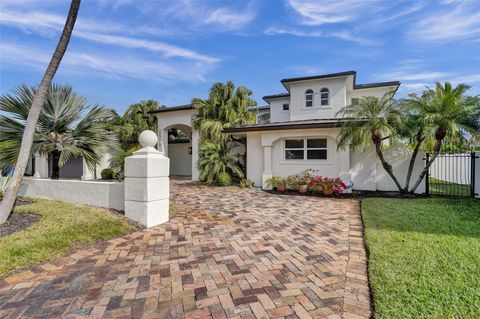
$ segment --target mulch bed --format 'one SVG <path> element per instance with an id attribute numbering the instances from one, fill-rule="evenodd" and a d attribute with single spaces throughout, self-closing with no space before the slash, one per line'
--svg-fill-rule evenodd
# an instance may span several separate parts
<path id="1" fill-rule="evenodd" d="M 21 231 L 31 226 L 35 223 L 40 220 L 41 216 L 36 214 L 26 213 L 13 213 L 9 218 L 6 223 L 0 225 L 0 237 L 6 236 L 15 232 Z"/>

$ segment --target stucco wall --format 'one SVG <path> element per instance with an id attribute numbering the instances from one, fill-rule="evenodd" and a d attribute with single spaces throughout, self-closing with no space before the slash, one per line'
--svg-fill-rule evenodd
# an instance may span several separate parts
<path id="1" fill-rule="evenodd" d="M 189 152 L 189 148 L 191 147 L 192 143 L 177 143 L 173 144 L 168 144 L 168 152 L 169 152 L 168 156 L 170 159 L 170 175 L 185 176 L 191 176 L 192 172 L 192 156 Z"/>
<path id="2" fill-rule="evenodd" d="M 261 137 L 259 133 L 247 133 L 247 178 L 248 178 L 255 182 L 255 186 L 262 186 L 263 160 L 263 148 L 261 145 Z"/>
<path id="3" fill-rule="evenodd" d="M 368 96 L 378 97 L 379 98 L 383 97 L 384 94 L 390 91 L 395 90 L 395 87 L 376 87 L 374 88 L 360 89 L 356 89 L 352 91 L 348 91 L 347 94 L 347 104 L 351 104 L 351 99 L 354 98 L 360 98 Z"/>
<path id="4" fill-rule="evenodd" d="M 339 78 L 334 78 L 300 82 L 290 83 L 290 108 L 291 120 L 302 120 L 328 118 L 334 118 L 339 109 L 346 105 L 346 77 Z M 323 88 L 329 88 L 329 106 L 321 106 L 320 95 L 320 90 Z M 312 89 L 314 93 L 313 103 L 313 107 L 305 107 L 305 93 L 307 89 Z"/>
<path id="5" fill-rule="evenodd" d="M 356 149 L 351 151 L 350 166 L 350 171 L 353 184 L 353 188 L 357 190 L 361 190 L 376 191 L 376 176 L 377 172 L 376 159 L 376 154 L 373 146 L 372 146 L 363 151 Z"/>
<path id="6" fill-rule="evenodd" d="M 286 98 L 276 98 L 271 100 L 270 105 L 271 122 L 281 122 L 290 120 L 290 110 L 286 111 L 283 111 L 283 104 L 288 103 L 290 103 L 290 98 L 288 97 L 284 97 Z"/>
<path id="7" fill-rule="evenodd" d="M 25 178 L 19 192 L 19 196 L 33 197 L 37 197 L 68 202 L 72 203 L 85 204 L 95 206 L 120 210 L 124 210 L 124 184 L 120 182 L 105 182 L 70 180 L 57 180 L 41 179 Z"/>

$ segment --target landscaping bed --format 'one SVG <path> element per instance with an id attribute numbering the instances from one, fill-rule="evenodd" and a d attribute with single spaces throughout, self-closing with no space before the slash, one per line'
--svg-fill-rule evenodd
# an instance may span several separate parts
<path id="1" fill-rule="evenodd" d="M 443 198 L 403 199 L 368 198 L 362 201 L 362 216 L 364 221 L 366 246 L 369 257 L 369 278 L 373 295 L 375 318 L 477 318 L 480 313 L 480 241 L 480 201 L 473 199 Z"/>
<path id="2" fill-rule="evenodd" d="M 20 231 L 14 232 L 0 238 L 0 275 L 22 268 L 31 266 L 54 258 L 63 255 L 73 248 L 122 235 L 137 230 L 138 226 L 132 223 L 122 216 L 109 210 L 82 205 L 78 205 L 42 199 L 38 199 L 27 205 L 17 205 L 12 216 L 16 222 L 24 225 L 34 214 L 39 219 Z"/>

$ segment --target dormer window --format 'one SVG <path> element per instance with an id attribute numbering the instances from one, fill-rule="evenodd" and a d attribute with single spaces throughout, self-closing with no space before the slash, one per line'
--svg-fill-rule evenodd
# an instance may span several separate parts
<path id="1" fill-rule="evenodd" d="M 308 89 L 305 93 L 305 104 L 306 102 L 305 106 L 308 107 L 313 107 L 313 94 L 314 94 L 312 89 Z"/>
<path id="2" fill-rule="evenodd" d="M 323 88 L 320 90 L 320 94 L 321 106 L 328 106 L 329 104 L 329 90 L 327 88 Z"/>

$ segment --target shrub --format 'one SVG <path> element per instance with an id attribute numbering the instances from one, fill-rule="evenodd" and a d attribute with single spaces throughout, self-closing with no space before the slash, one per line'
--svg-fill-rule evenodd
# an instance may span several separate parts
<path id="1" fill-rule="evenodd" d="M 286 183 L 286 179 L 284 177 L 276 176 L 272 176 L 266 180 L 266 183 L 272 187 L 273 188 L 279 187 L 278 186 Z"/>
<path id="2" fill-rule="evenodd" d="M 314 174 L 315 170 L 311 169 L 306 169 L 296 174 L 297 182 L 298 180 L 299 185 L 308 185 L 311 181 L 314 176 Z"/>
<path id="3" fill-rule="evenodd" d="M 297 175 L 291 175 L 287 177 L 286 181 L 287 185 L 291 187 L 293 189 L 297 189 L 300 184 L 298 179 Z"/>
<path id="4" fill-rule="evenodd" d="M 323 188 L 332 188 L 333 192 L 336 193 L 340 193 L 346 189 L 347 185 L 339 178 L 333 178 L 318 176 L 314 176 L 311 180 L 309 184 L 309 188 L 316 192 L 322 192 Z"/>
<path id="5" fill-rule="evenodd" d="M 101 176 L 102 180 L 110 180 L 114 179 L 114 170 L 110 168 L 106 168 L 101 171 Z"/>
<path id="6" fill-rule="evenodd" d="M 252 180 L 248 179 L 241 179 L 240 182 L 240 187 L 243 188 L 252 188 L 254 186 L 254 182 Z"/>
<path id="7" fill-rule="evenodd" d="M 218 185 L 221 186 L 228 186 L 232 184 L 232 180 L 230 175 L 226 172 L 222 172 L 218 174 L 216 180 Z"/>

